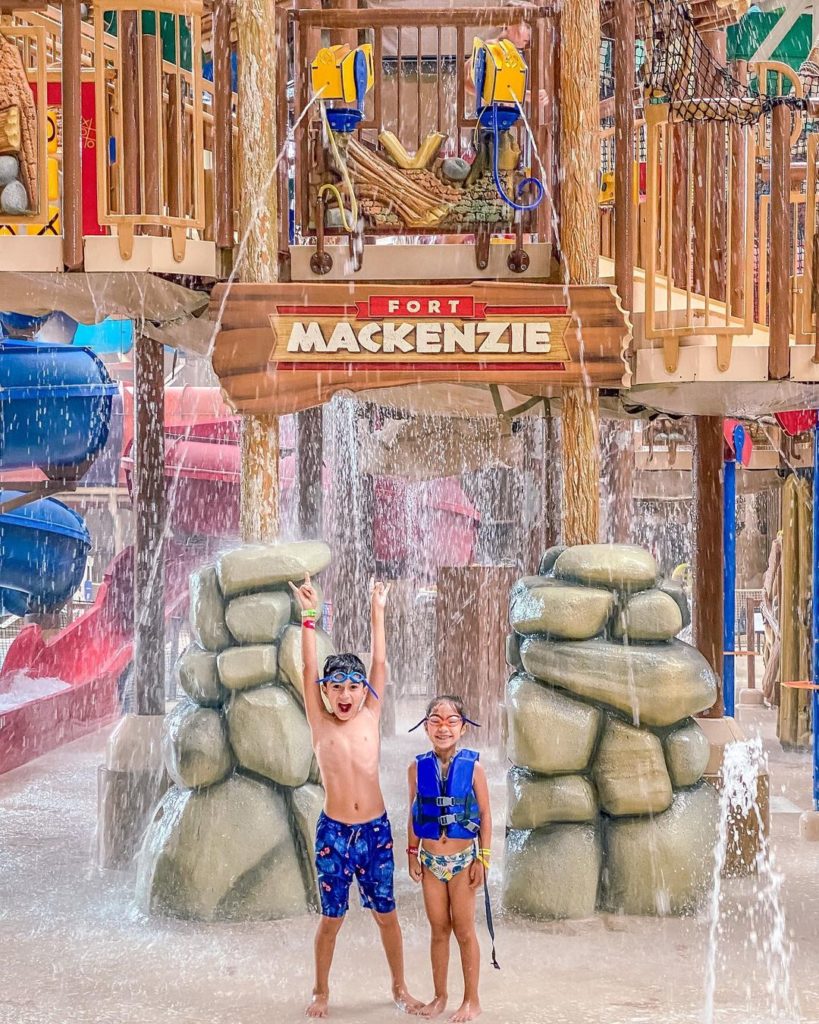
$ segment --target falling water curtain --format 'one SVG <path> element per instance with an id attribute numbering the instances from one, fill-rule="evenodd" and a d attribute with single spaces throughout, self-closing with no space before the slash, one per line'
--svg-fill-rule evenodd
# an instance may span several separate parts
<path id="1" fill-rule="evenodd" d="M 791 474 L 782 488 L 782 554 L 780 683 L 811 679 L 810 651 L 811 639 L 812 506 L 810 482 Z M 810 692 L 781 686 L 777 736 L 786 748 L 807 747 L 811 744 Z"/>

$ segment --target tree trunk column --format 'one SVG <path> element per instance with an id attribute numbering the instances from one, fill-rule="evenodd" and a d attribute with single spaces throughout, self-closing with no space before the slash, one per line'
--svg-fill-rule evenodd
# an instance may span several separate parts
<path id="1" fill-rule="evenodd" d="M 694 507 L 694 548 L 692 617 L 694 642 L 720 679 L 722 675 L 723 649 L 723 485 L 722 478 L 724 445 L 722 418 L 698 416 L 695 420 L 695 435 L 693 485 Z M 724 712 L 721 684 L 717 701 L 710 713 L 710 717 L 720 717 Z"/>
<path id="2" fill-rule="evenodd" d="M 134 464 L 135 547 L 134 552 L 134 661 L 136 712 L 140 715 L 163 715 L 165 710 L 164 589 L 164 556 L 167 507 L 164 468 L 164 356 L 162 343 L 140 336 L 134 346 L 135 411 Z"/>
<path id="3" fill-rule="evenodd" d="M 278 280 L 278 214 L 276 166 L 277 30 L 276 5 L 266 0 L 237 0 L 235 11 L 238 51 L 238 90 L 239 126 L 237 174 L 240 203 L 240 237 L 238 279 L 246 283 L 269 283 Z M 274 415 L 249 415 L 243 416 L 241 457 L 241 534 L 244 541 L 267 541 L 275 539 L 279 526 L 279 442 L 278 419 Z"/>
<path id="4" fill-rule="evenodd" d="M 599 5 L 597 0 L 564 0 L 560 22 L 560 164 L 562 175 L 560 210 L 560 244 L 569 284 L 593 284 L 598 280 L 599 258 L 599 234 L 597 197 L 599 104 Z M 563 388 L 563 540 L 564 544 L 593 543 L 598 540 L 600 477 L 598 392 L 594 389 L 579 385 Z"/>
<path id="5" fill-rule="evenodd" d="M 259 541 L 270 542 L 276 539 L 279 528 L 279 425 L 277 416 L 269 414 L 243 416 L 241 438 L 241 478 L 240 531 L 243 542 Z"/>

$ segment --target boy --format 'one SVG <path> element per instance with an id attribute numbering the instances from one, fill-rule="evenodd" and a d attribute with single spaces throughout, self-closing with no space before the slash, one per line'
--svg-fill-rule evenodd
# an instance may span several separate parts
<path id="1" fill-rule="evenodd" d="M 404 978 L 402 936 L 395 909 L 393 889 L 393 842 L 379 780 L 380 741 L 379 719 L 386 674 L 386 650 L 384 618 L 388 585 L 374 584 L 371 597 L 372 661 L 369 681 L 359 657 L 348 653 L 327 658 L 321 679 L 318 673 L 315 637 L 317 595 L 307 574 L 301 588 L 290 583 L 302 607 L 303 697 L 313 745 L 325 790 L 325 807 L 319 819 L 316 837 L 316 863 L 322 914 L 315 938 L 315 983 L 307 1017 L 328 1016 L 329 976 L 336 940 L 348 908 L 350 886 L 355 875 L 363 906 L 371 910 L 377 923 L 392 978 L 392 996 L 399 1009 L 415 1014 L 423 1005 L 408 994 Z M 330 707 L 329 712 L 322 701 L 322 691 Z"/>

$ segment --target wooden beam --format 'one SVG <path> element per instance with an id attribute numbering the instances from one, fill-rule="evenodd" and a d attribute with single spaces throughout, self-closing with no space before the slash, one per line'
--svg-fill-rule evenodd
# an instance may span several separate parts
<path id="1" fill-rule="evenodd" d="M 599 240 L 597 193 L 600 11 L 598 0 L 564 0 L 560 20 L 560 169 L 562 180 L 560 207 L 560 235 L 566 275 L 571 284 L 591 284 L 597 281 Z M 598 541 L 600 474 L 598 391 L 582 384 L 563 389 L 563 541 L 567 544 L 593 543 Z"/>
<path id="2" fill-rule="evenodd" d="M 633 303 L 633 280 L 635 261 L 635 219 L 633 215 L 634 165 L 635 158 L 634 105 L 636 27 L 635 0 L 619 0 L 614 9 L 615 148 L 615 281 L 624 309 L 631 310 Z"/>
<path id="3" fill-rule="evenodd" d="M 214 117 L 214 158 L 215 240 L 218 247 L 232 249 L 234 241 L 234 230 L 233 217 L 234 209 L 232 105 L 230 21 L 231 14 L 228 0 L 216 0 L 213 17 Z"/>
<path id="4" fill-rule="evenodd" d="M 722 478 L 724 445 L 722 418 L 699 416 L 695 418 L 695 436 L 693 474 L 694 524 L 693 604 L 692 611 L 694 643 L 720 679 L 722 674 L 723 650 L 723 489 Z M 711 710 L 710 717 L 721 717 L 724 712 L 721 685 L 717 701 Z"/>
<path id="5" fill-rule="evenodd" d="M 791 132 L 792 122 L 790 109 L 784 102 L 775 106 L 772 113 L 771 146 L 771 231 L 770 235 L 769 340 L 768 375 L 773 380 L 786 379 L 789 374 L 789 339 L 791 327 L 791 302 L 790 279 L 792 263 L 791 249 L 790 180 Z"/>
<path id="6" fill-rule="evenodd" d="M 63 262 L 69 270 L 78 270 L 83 263 L 82 218 L 82 143 L 81 120 L 81 29 L 82 25 L 80 0 L 63 0 L 62 15 L 63 19 L 62 34 L 62 167 L 63 177 L 62 200 Z"/>
<path id="7" fill-rule="evenodd" d="M 164 462 L 164 351 L 162 343 L 140 336 L 134 344 L 134 464 L 133 475 L 135 522 L 134 568 L 134 664 L 136 712 L 140 715 L 163 715 L 165 710 L 164 573 L 165 530 L 167 513 Z"/>

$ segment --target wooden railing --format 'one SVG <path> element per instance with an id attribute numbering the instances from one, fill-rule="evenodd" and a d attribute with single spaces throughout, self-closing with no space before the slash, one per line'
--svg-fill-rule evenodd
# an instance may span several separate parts
<path id="1" fill-rule="evenodd" d="M 236 97 L 231 91 L 230 9 L 226 0 L 218 0 L 208 18 L 216 61 L 214 83 L 202 78 L 202 0 L 100 0 L 85 20 L 67 18 L 58 6 L 17 12 L 0 25 L 1 35 L 17 49 L 33 98 L 35 126 L 27 131 L 28 156 L 36 186 L 24 212 L 0 214 L 0 233 L 62 236 L 64 263 L 71 270 L 83 266 L 83 236 L 112 233 L 119 237 L 121 257 L 131 258 L 134 234 L 169 235 L 175 261 L 183 261 L 187 238 L 205 238 L 230 251 L 234 243 L 233 144 L 236 127 Z M 3 137 L 4 115 L 0 112 L 0 152 L 11 152 Z M 96 207 L 86 199 L 96 193 Z"/>
<path id="2" fill-rule="evenodd" d="M 751 127 L 735 127 L 719 121 L 694 125 L 669 120 L 665 105 L 648 106 L 648 175 L 646 205 L 647 226 L 645 338 L 662 341 L 667 372 L 676 372 L 681 337 L 707 334 L 717 339 L 717 367 L 723 371 L 729 367 L 733 337 L 750 335 L 753 329 L 754 173 L 754 133 Z"/>
<path id="3" fill-rule="evenodd" d="M 99 221 L 116 229 L 123 259 L 131 258 L 134 232 L 137 227 L 156 229 L 154 233 L 170 232 L 175 260 L 184 260 L 186 233 L 205 228 L 203 103 L 200 60 L 202 3 L 198 0 L 162 0 L 145 9 L 130 0 L 105 0 L 95 6 L 96 54 L 104 53 L 106 27 L 116 28 L 114 53 L 95 67 L 97 127 L 102 139 L 113 139 L 111 147 L 98 146 L 97 163 Z"/>
<path id="4" fill-rule="evenodd" d="M 755 127 L 717 120 L 686 124 L 671 117 L 669 106 L 652 102 L 645 107 L 648 134 L 646 196 L 633 196 L 634 213 L 638 220 L 634 261 L 646 270 L 644 338 L 662 345 L 666 372 L 676 372 L 682 338 L 699 336 L 716 341 L 717 369 L 724 373 L 730 366 L 734 339 L 750 336 L 758 323 L 769 330 L 768 372 L 771 379 L 787 377 L 790 371 L 789 341 L 815 344 L 819 360 L 817 327 L 819 242 L 815 241 L 819 224 L 819 136 L 807 136 L 807 163 L 791 166 L 791 154 L 798 143 L 805 150 L 803 86 L 796 75 L 784 65 L 768 62 L 751 67 L 752 87 L 772 101 Z M 617 243 L 612 207 L 601 193 L 601 254 L 614 255 Z M 613 126 L 601 124 L 601 183 L 613 165 Z"/>

